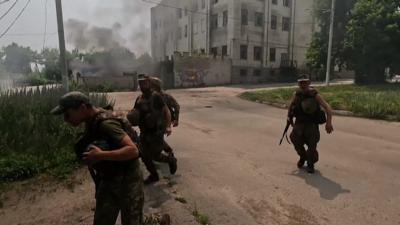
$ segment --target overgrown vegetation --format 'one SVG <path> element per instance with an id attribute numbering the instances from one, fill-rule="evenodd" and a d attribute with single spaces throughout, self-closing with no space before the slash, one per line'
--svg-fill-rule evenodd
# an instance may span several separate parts
<path id="1" fill-rule="evenodd" d="M 195 217 L 196 221 L 202 225 L 210 225 L 210 221 L 208 216 L 198 211 L 197 207 L 196 206 L 192 213 L 193 216 Z"/>
<path id="2" fill-rule="evenodd" d="M 61 88 L 45 88 L 27 89 L 0 94 L 0 183 L 21 180 L 29 178 L 44 172 L 48 173 L 58 178 L 65 178 L 77 165 L 72 147 L 77 131 L 65 124 L 62 118 L 55 116 L 49 115 L 50 110 L 57 104 L 59 99 L 64 93 Z M 108 104 L 106 95 L 90 95 L 95 105 L 104 106 Z"/>
<path id="3" fill-rule="evenodd" d="M 400 85 L 396 84 L 386 84 L 384 85 L 368 85 L 364 86 L 352 85 L 342 85 L 326 87 L 319 87 L 317 88 L 321 94 L 335 110 L 344 110 L 353 112 L 355 115 L 368 118 L 381 119 L 393 121 L 400 121 Z M 246 92 L 240 95 L 242 98 L 253 101 L 268 103 L 276 103 L 284 105 L 288 105 L 295 89 L 291 88 L 283 88 L 274 90 L 251 92 Z"/>

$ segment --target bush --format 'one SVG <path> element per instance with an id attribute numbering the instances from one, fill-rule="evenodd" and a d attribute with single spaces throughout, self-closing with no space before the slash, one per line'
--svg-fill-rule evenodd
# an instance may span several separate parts
<path id="1" fill-rule="evenodd" d="M 23 79 L 21 82 L 24 83 L 29 86 L 37 86 L 50 84 L 54 84 L 56 82 L 47 79 L 39 73 L 36 73 L 32 74 Z"/>
<path id="2" fill-rule="evenodd" d="M 0 160 L 0 183 L 6 181 L 14 181 L 29 178 L 43 172 L 48 172 L 54 176 L 62 178 L 76 167 L 76 163 L 74 154 L 72 147 L 77 131 L 63 122 L 63 119 L 49 114 L 50 110 L 58 104 L 58 100 L 64 93 L 63 89 L 55 88 L 37 88 L 33 89 L 25 89 L 17 91 L 10 91 L 0 95 L 0 155 L 2 156 Z M 108 102 L 106 95 L 89 95 L 95 105 L 106 106 Z"/>

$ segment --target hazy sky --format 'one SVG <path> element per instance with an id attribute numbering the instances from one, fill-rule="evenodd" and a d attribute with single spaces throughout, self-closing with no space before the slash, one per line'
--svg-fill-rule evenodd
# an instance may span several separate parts
<path id="1" fill-rule="evenodd" d="M 97 30 L 95 28 L 106 28 L 113 31 L 115 37 L 118 37 L 118 42 L 122 45 L 127 47 L 138 54 L 150 51 L 150 8 L 156 5 L 142 0 L 62 0 L 65 25 L 69 21 L 74 21 L 85 25 L 87 30 Z M 4 37 L 0 38 L 0 47 L 13 42 L 23 45 L 28 45 L 37 51 L 43 48 L 43 36 L 45 24 L 45 6 L 46 0 L 32 0 L 20 18 Z M 56 23 L 55 0 L 47 0 L 47 28 L 46 47 L 58 47 L 58 40 Z M 0 17 L 17 1 L 17 3 L 7 16 L 0 20 L 0 34 L 4 31 L 24 6 L 28 0 L 10 0 L 0 5 Z M 74 47 L 73 41 L 68 41 L 67 48 L 70 49 Z M 66 37 L 70 31 L 66 30 Z"/>

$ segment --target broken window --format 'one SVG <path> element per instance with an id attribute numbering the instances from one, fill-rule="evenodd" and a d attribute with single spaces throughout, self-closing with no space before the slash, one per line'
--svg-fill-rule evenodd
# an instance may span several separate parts
<path id="1" fill-rule="evenodd" d="M 270 48 L 270 52 L 269 57 L 270 55 L 269 59 L 270 57 L 270 62 L 275 62 L 276 60 L 276 48 Z"/>
<path id="2" fill-rule="evenodd" d="M 271 28 L 272 30 L 276 30 L 277 26 L 277 16 L 276 15 L 272 15 L 271 18 Z"/>
<path id="3" fill-rule="evenodd" d="M 289 31 L 290 29 L 290 18 L 286 17 L 283 17 L 282 20 L 282 30 L 285 31 Z"/>
<path id="4" fill-rule="evenodd" d="M 246 45 L 240 45 L 240 59 L 245 60 L 247 60 L 247 50 L 248 46 Z"/>
<path id="5" fill-rule="evenodd" d="M 262 13 L 256 12 L 255 15 L 255 26 L 260 27 L 262 27 L 264 22 L 264 14 Z"/>
<path id="6" fill-rule="evenodd" d="M 254 61 L 261 61 L 262 55 L 262 47 L 254 47 Z"/>

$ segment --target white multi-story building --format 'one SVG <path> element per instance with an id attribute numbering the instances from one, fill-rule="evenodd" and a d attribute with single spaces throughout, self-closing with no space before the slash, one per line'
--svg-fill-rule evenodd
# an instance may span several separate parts
<path id="1" fill-rule="evenodd" d="M 315 26 L 312 11 L 314 0 L 164 0 L 159 4 L 151 9 L 152 37 L 152 55 L 154 59 L 161 61 L 177 52 L 186 52 L 190 54 L 202 54 L 229 57 L 232 61 L 232 80 L 240 82 L 263 81 L 277 69 L 293 65 L 299 68 L 305 68 L 306 58 L 306 51 L 309 46 Z"/>

